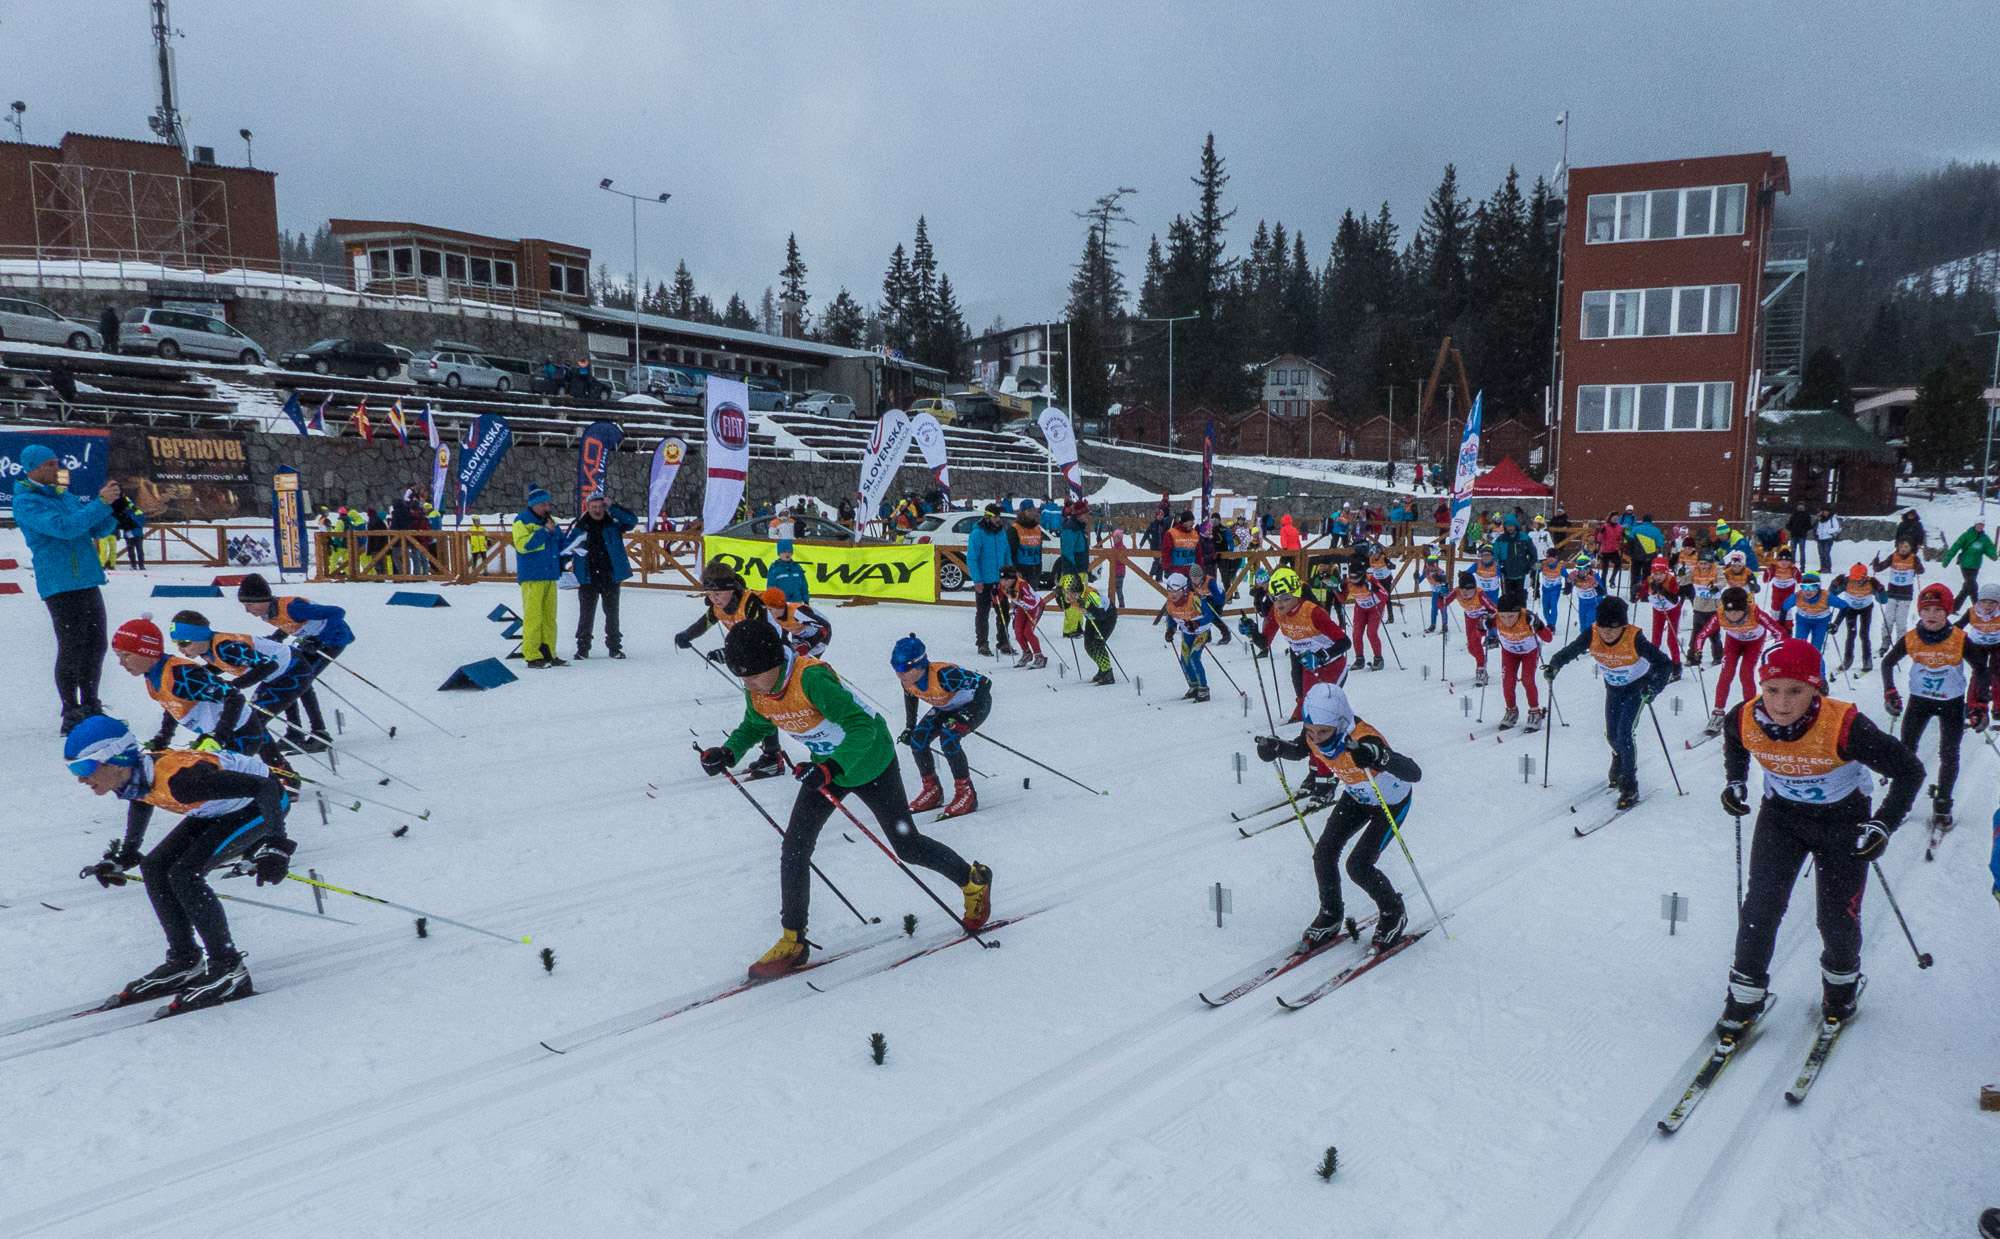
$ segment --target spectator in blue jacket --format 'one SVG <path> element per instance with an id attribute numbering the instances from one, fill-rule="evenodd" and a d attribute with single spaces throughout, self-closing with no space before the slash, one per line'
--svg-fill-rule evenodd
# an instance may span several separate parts
<path id="1" fill-rule="evenodd" d="M 1056 569 L 1058 577 L 1065 573 L 1088 574 L 1090 539 L 1088 525 L 1089 503 L 1080 499 L 1067 506 L 1058 532 L 1059 544 L 1059 561 Z"/>
<path id="2" fill-rule="evenodd" d="M 619 617 L 621 584 L 633 574 L 623 537 L 639 524 L 639 517 L 622 507 L 609 504 L 601 490 L 592 493 L 564 540 L 564 549 L 578 586 L 579 616 L 575 636 L 575 658 L 588 659 L 596 614 L 600 601 L 604 611 L 606 652 L 611 659 L 624 659 Z"/>
<path id="3" fill-rule="evenodd" d="M 776 540 L 775 557 L 766 574 L 766 586 L 779 588 L 788 602 L 809 604 L 811 600 L 808 579 L 802 565 L 794 560 L 794 541 L 788 537 Z"/>
<path id="4" fill-rule="evenodd" d="M 537 669 L 569 665 L 555 654 L 557 611 L 556 582 L 561 574 L 561 552 L 560 531 L 552 514 L 552 497 L 546 489 L 534 485 L 511 527 L 511 542 L 516 554 L 517 578 L 522 594 L 522 653 L 528 667 Z"/>
<path id="5" fill-rule="evenodd" d="M 25 476 L 14 485 L 13 514 L 29 548 L 37 590 L 50 614 L 56 637 L 55 679 L 62 708 L 61 731 L 65 736 L 83 719 L 102 712 L 99 697 L 99 678 L 108 646 L 106 613 L 100 588 L 106 579 L 95 542 L 118 529 L 114 506 L 121 502 L 120 484 L 109 480 L 92 500 L 73 495 L 56 485 L 62 465 L 50 447 L 31 443 L 18 459 Z"/>
<path id="6" fill-rule="evenodd" d="M 1004 596 L 997 589 L 1002 569 L 1009 563 L 1010 551 L 1007 530 L 1001 518 L 1001 506 L 988 503 L 982 516 L 968 534 L 966 556 L 967 572 L 975 592 L 975 630 L 978 652 L 983 656 L 992 656 L 992 649 L 989 643 L 989 615 L 996 607 L 999 613 L 998 642 L 1001 654 L 1014 655 L 1009 638 L 1009 619 Z"/>

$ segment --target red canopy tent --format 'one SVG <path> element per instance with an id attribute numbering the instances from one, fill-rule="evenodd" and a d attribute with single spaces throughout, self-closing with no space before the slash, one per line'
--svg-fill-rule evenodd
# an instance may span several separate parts
<path id="1" fill-rule="evenodd" d="M 1512 457 L 1506 457 L 1496 466 L 1476 478 L 1472 490 L 1474 497 L 1518 496 L 1523 497 L 1547 497 L 1553 494 L 1550 488 L 1533 480 L 1514 461 Z"/>

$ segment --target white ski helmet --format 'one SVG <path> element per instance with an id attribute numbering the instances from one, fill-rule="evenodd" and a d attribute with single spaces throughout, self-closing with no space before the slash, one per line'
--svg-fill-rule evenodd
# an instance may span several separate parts
<path id="1" fill-rule="evenodd" d="M 1732 566 L 1747 564 L 1746 554 L 1741 550 L 1732 550 L 1725 556 L 1725 563 Z"/>
<path id="2" fill-rule="evenodd" d="M 1182 573 L 1176 572 L 1171 574 L 1165 579 L 1165 586 L 1170 592 L 1179 593 L 1186 592 L 1189 588 L 1189 581 L 1187 576 Z"/>
<path id="3" fill-rule="evenodd" d="M 1302 716 L 1304 722 L 1311 725 L 1331 727 L 1339 737 L 1351 733 L 1354 723 L 1354 715 L 1349 699 L 1342 688 L 1332 683 L 1320 683 L 1313 686 L 1307 693 L 1303 703 Z"/>

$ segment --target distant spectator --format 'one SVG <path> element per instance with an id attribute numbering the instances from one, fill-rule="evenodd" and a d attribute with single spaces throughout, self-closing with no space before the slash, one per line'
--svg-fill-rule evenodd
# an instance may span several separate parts
<path id="1" fill-rule="evenodd" d="M 115 354 L 118 350 L 119 333 L 121 318 L 120 313 L 116 306 L 107 303 L 100 312 L 98 325 L 103 351 Z"/>
<path id="2" fill-rule="evenodd" d="M 1940 561 L 1941 566 L 1948 567 L 1956 563 L 1961 572 L 1963 584 L 1954 599 L 1953 606 L 1957 607 L 1976 595 L 1979 573 L 1983 564 L 2000 557 L 2000 552 L 1987 534 L 1985 520 L 1978 520 L 1951 544 Z"/>
<path id="3" fill-rule="evenodd" d="M 780 590 L 788 602 L 811 603 L 808 578 L 802 566 L 794 558 L 794 542 L 790 537 L 776 539 L 774 559 L 766 575 L 766 585 Z"/>
<path id="4" fill-rule="evenodd" d="M 1303 544 L 1303 539 L 1300 531 L 1294 523 L 1291 514 L 1287 513 L 1280 519 L 1277 532 L 1280 549 L 1291 551 L 1300 550 Z"/>
<path id="5" fill-rule="evenodd" d="M 38 443 L 23 448 L 18 461 L 24 475 L 14 487 L 13 514 L 29 548 L 37 591 L 48 609 L 56 639 L 55 679 L 62 708 L 61 729 L 64 736 L 85 718 L 100 713 L 99 679 L 107 647 L 106 614 L 100 588 L 106 579 L 92 543 L 117 529 L 116 507 L 123 496 L 118 482 L 108 480 L 94 499 L 85 499 L 57 486 L 61 464 L 53 450 Z"/>
<path id="6" fill-rule="evenodd" d="M 1913 549 L 1921 551 L 1925 545 L 1926 531 L 1917 511 L 1913 508 L 1904 511 L 1892 537 L 1893 541 L 1908 541 Z"/>
<path id="7" fill-rule="evenodd" d="M 1803 562 L 1803 548 L 1812 535 L 1815 524 L 1814 518 L 1803 504 L 1795 504 L 1786 521 L 1786 529 L 1797 554 L 1801 557 L 1801 567 Z"/>
<path id="8" fill-rule="evenodd" d="M 628 510 L 608 503 L 601 489 L 592 494 L 562 542 L 578 586 L 579 615 L 575 633 L 575 658 L 586 659 L 590 653 L 596 612 L 602 603 L 606 652 L 611 659 L 624 659 L 620 621 L 620 585 L 633 574 L 624 544 L 625 534 L 638 526 L 639 518 Z"/>

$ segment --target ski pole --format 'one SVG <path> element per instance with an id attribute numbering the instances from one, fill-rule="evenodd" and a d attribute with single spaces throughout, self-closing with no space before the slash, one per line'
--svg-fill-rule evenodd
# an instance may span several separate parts
<path id="1" fill-rule="evenodd" d="M 295 769 L 273 771 L 274 777 L 278 778 L 281 783 L 290 780 L 335 792 L 339 795 L 423 821 L 428 821 L 433 811 L 427 808 L 419 811 L 387 803 L 302 774 Z"/>
<path id="2" fill-rule="evenodd" d="M 1085 622 L 1090 626 L 1120 674 L 1129 683 L 1131 677 L 1126 673 L 1121 661 L 1117 657 L 1115 651 L 1110 645 L 1108 638 L 1097 626 L 1094 620 L 1086 616 Z"/>
<path id="3" fill-rule="evenodd" d="M 392 725 L 385 725 L 362 709 L 350 698 L 336 690 L 329 684 L 322 684 L 319 679 L 319 674 L 315 673 L 312 683 L 308 687 L 308 691 L 315 687 L 321 687 L 365 720 L 384 732 L 390 738 L 396 738 L 396 728 Z"/>
<path id="4" fill-rule="evenodd" d="M 736 777 L 730 770 L 721 771 L 728 780 L 756 810 L 761 817 L 783 838 L 786 831 Z M 815 861 L 808 859 L 811 870 L 864 925 L 880 923 L 880 917 L 870 918 L 861 913 L 840 889 L 820 870 Z M 697 742 L 692 747 L 699 753 L 702 746 Z"/>
<path id="5" fill-rule="evenodd" d="M 1552 743 L 1553 728 L 1548 726 L 1545 721 L 1544 727 L 1545 735 L 1544 762 L 1544 775 L 1543 786 L 1545 790 L 1549 785 L 1549 766 Z M 1555 680 L 1551 678 L 1546 681 L 1552 713 L 1556 710 Z"/>
<path id="6" fill-rule="evenodd" d="M 528 935 L 515 936 L 494 931 L 391 901 L 377 896 L 339 886 L 322 880 L 288 873 L 287 879 L 334 893 L 346 895 L 422 917 L 429 921 L 450 925 L 510 943 L 531 944 L 533 939 Z"/>
<path id="7" fill-rule="evenodd" d="M 1919 969 L 1928 969 L 1934 962 L 1932 956 L 1918 948 L 1908 924 L 1896 900 L 1878 861 L 1871 861 L 1871 865 L 1912 950 Z"/>
<path id="8" fill-rule="evenodd" d="M 351 926 L 358 926 L 356 922 L 319 913 L 308 912 L 273 903 L 211 890 L 218 899 L 263 909 Z M 143 878 L 129 869 L 116 876 L 124 879 L 113 883 L 116 888 L 128 885 L 143 885 Z M 222 872 L 224 877 L 240 876 L 240 871 L 232 868 Z M 87 868 L 80 876 L 85 877 L 96 876 Z"/>
<path id="9" fill-rule="evenodd" d="M 1382 631 L 1390 649 L 1399 671 L 1406 670 L 1396 646 L 1393 635 L 1385 624 Z"/>
<path id="10" fill-rule="evenodd" d="M 324 661 L 350 674 L 408 712 L 453 738 L 465 738 L 461 734 L 452 732 L 442 724 L 415 708 L 352 668 L 321 654 Z"/>
<path id="11" fill-rule="evenodd" d="M 1050 773 L 1058 776 L 1095 795 L 1108 796 L 1109 792 L 1096 789 L 1053 767 L 1024 753 L 980 730 L 975 730 L 967 734 L 981 738 Z"/>
<path id="12" fill-rule="evenodd" d="M 1297 804 L 1296 797 L 1283 768 L 1282 760 L 1271 762 L 1285 798 L 1282 805 L 1290 808 L 1295 819 L 1308 839 L 1309 847 L 1316 847 L 1317 842 Z M 1260 663 L 1253 658 L 1253 671 L 1256 673 L 1271 735 L 1275 738 L 1276 729 L 1270 701 L 1265 694 Z M 1246 837 L 1262 831 L 1243 832 L 1239 827 L 1239 833 Z M 1274 667 L 1274 682 L 1277 674 Z"/>
<path id="13" fill-rule="evenodd" d="M 824 785 L 818 791 L 834 808 L 838 810 L 880 850 L 899 869 L 955 922 L 963 925 L 963 913 L 956 913 L 886 844 L 872 831 L 837 797 Z M 986 949 L 991 949 L 995 944 L 987 942 L 974 930 L 966 927 L 965 934 Z M 787 765 L 796 772 L 796 768 L 787 760 Z"/>
<path id="14" fill-rule="evenodd" d="M 1375 779 L 1373 771 L 1364 770 L 1370 785 L 1400 847 L 1439 928 L 1448 941 L 1452 936 L 1444 925 L 1444 920 L 1432 898 L 1403 836 L 1396 815 L 1389 806 Z"/>
<path id="15" fill-rule="evenodd" d="M 328 748 L 346 756 L 350 759 L 370 768 L 385 776 L 414 790 L 423 791 L 421 787 L 378 764 L 338 747 L 334 742 L 328 741 Z M 281 716 L 257 706 L 246 699 L 245 704 L 246 708 L 268 720 L 278 723 L 286 722 Z M 322 761 L 321 764 L 334 771 L 332 763 Z M 317 754 L 307 754 L 316 758 Z"/>
<path id="16" fill-rule="evenodd" d="M 1685 791 L 1681 786 L 1672 760 L 1671 753 L 1664 738 L 1664 734 L 1651 700 L 1647 699 L 1645 703 L 1656 729 L 1656 733 L 1662 746 L 1664 755 L 1677 790 L 1677 795 L 1685 796 Z"/>
<path id="17" fill-rule="evenodd" d="M 1739 913 L 1744 901 L 1743 842 L 1742 817 L 1734 816 L 1736 853 L 1737 901 Z"/>

